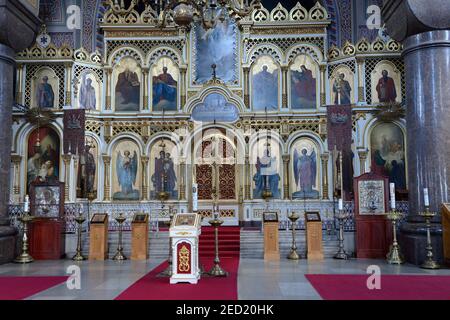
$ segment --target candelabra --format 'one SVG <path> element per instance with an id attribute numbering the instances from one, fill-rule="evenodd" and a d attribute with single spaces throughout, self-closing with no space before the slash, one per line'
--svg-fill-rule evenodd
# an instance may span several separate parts
<path id="1" fill-rule="evenodd" d="M 25 212 L 19 219 L 22 224 L 23 228 L 23 231 L 22 252 L 14 261 L 14 262 L 19 263 L 30 263 L 34 261 L 32 257 L 28 252 L 28 234 L 27 236 L 28 230 L 28 225 L 34 218 L 27 212 Z"/>
<path id="2" fill-rule="evenodd" d="M 224 221 L 220 220 L 218 216 L 215 216 L 214 219 L 209 221 L 210 224 L 214 227 L 215 231 L 215 254 L 214 265 L 210 271 L 207 273 L 211 276 L 216 277 L 224 277 L 228 276 L 228 273 L 221 268 L 220 263 L 219 253 L 218 232 L 218 227 L 224 223 Z"/>
<path id="3" fill-rule="evenodd" d="M 122 226 L 126 219 L 126 217 L 122 214 L 124 213 L 120 213 L 115 219 L 117 222 L 119 226 L 119 237 L 117 251 L 114 257 L 113 256 L 113 260 L 120 261 L 126 260 L 127 259 L 125 255 L 123 254 L 122 237 L 123 230 Z"/>
<path id="4" fill-rule="evenodd" d="M 388 253 L 386 257 L 389 264 L 403 264 L 405 261 L 400 249 L 400 247 L 397 240 L 397 222 L 402 218 L 403 214 L 393 209 L 389 214 L 388 212 L 387 218 L 391 221 L 393 230 L 393 242 Z"/>
<path id="5" fill-rule="evenodd" d="M 344 220 L 349 216 L 346 214 L 344 214 L 343 210 L 339 210 L 339 215 L 338 213 L 337 218 L 339 222 L 339 247 L 338 251 L 334 256 L 335 260 L 336 259 L 346 260 L 349 259 L 349 255 L 345 252 L 344 245 Z"/>
<path id="6" fill-rule="evenodd" d="M 77 261 L 82 261 L 86 259 L 82 254 L 82 243 L 81 245 L 82 238 L 81 240 L 82 234 L 82 225 L 86 219 L 83 216 L 81 210 L 80 210 L 79 214 L 75 219 L 76 223 L 78 224 L 77 233 L 78 234 L 77 245 L 76 253 L 73 257 L 72 260 Z"/>
<path id="7" fill-rule="evenodd" d="M 301 258 L 300 257 L 297 252 L 297 247 L 295 237 L 295 224 L 298 219 L 299 219 L 299 215 L 293 213 L 289 216 L 288 217 L 291 222 L 292 226 L 292 243 L 291 250 L 287 258 L 291 260 L 298 260 Z"/>
<path id="8" fill-rule="evenodd" d="M 437 215 L 436 212 L 431 212 L 428 206 L 425 207 L 425 212 L 422 212 L 418 214 L 423 217 L 424 217 L 426 222 L 427 238 L 426 254 L 426 258 L 424 262 L 420 267 L 426 269 L 439 269 L 440 267 L 438 263 L 434 260 L 433 255 L 433 249 L 431 239 L 431 219 Z"/>

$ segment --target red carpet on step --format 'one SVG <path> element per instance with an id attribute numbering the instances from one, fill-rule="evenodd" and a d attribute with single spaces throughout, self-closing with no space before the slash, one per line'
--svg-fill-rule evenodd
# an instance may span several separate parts
<path id="1" fill-rule="evenodd" d="M 450 276 L 438 276 L 406 275 L 381 275 L 381 290 L 369 290 L 367 286 L 367 281 L 370 275 L 339 275 L 309 274 L 305 276 L 323 299 L 328 300 L 450 300 Z"/>
<path id="2" fill-rule="evenodd" d="M 69 278 L 65 276 L 44 277 L 36 276 L 10 277 L 2 276 L 0 279 L 0 300 L 21 300 L 48 289 L 64 282 Z"/>
<path id="3" fill-rule="evenodd" d="M 177 284 L 169 284 L 169 277 L 156 277 L 161 272 L 168 266 L 167 262 L 162 264 L 145 276 L 139 280 L 119 295 L 115 300 L 237 300 L 237 276 L 239 261 L 238 257 L 231 258 L 225 258 L 221 259 L 221 265 L 223 269 L 229 272 L 228 277 L 221 278 L 205 277 L 201 277 L 197 285 L 188 284 L 183 283 Z M 201 259 L 206 271 L 212 266 L 212 261 Z"/>
<path id="4" fill-rule="evenodd" d="M 240 227 L 227 227 L 220 227 L 218 235 L 219 243 L 219 253 L 220 257 L 240 257 Z M 215 257 L 215 232 L 213 227 L 202 227 L 202 232 L 199 238 L 199 257 Z"/>

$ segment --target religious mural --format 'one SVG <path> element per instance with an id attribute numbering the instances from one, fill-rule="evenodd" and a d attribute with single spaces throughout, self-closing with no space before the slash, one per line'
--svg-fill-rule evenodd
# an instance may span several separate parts
<path id="1" fill-rule="evenodd" d="M 262 138 L 254 145 L 252 152 L 252 163 L 254 166 L 253 183 L 254 181 L 253 198 L 256 199 L 262 199 L 262 194 L 264 190 L 270 190 L 274 199 L 280 198 L 281 192 L 280 188 L 281 184 L 281 178 L 280 174 L 281 170 L 281 156 L 279 144 L 270 139 Z"/>
<path id="2" fill-rule="evenodd" d="M 177 111 L 177 98 L 178 92 L 177 87 L 179 71 L 174 62 L 170 58 L 163 57 L 152 67 L 152 97 L 153 111 Z"/>
<path id="3" fill-rule="evenodd" d="M 115 147 L 113 152 L 112 167 L 112 182 L 113 200 L 140 200 L 141 175 L 140 174 L 141 170 L 139 158 L 140 153 L 138 147 L 134 142 L 127 140 L 121 140 Z"/>
<path id="4" fill-rule="evenodd" d="M 293 150 L 292 161 L 293 175 L 295 184 L 293 187 L 292 199 L 318 199 L 320 187 L 319 185 L 319 181 L 318 151 L 316 145 L 309 138 L 301 138 L 293 145 L 292 150 Z"/>
<path id="5" fill-rule="evenodd" d="M 316 98 L 317 94 L 317 66 L 309 56 L 305 55 L 299 55 L 290 66 L 290 77 L 291 109 L 297 110 L 306 109 L 316 109 L 317 102 Z"/>
<path id="6" fill-rule="evenodd" d="M 52 109 L 58 107 L 58 97 L 59 79 L 53 70 L 45 67 L 36 72 L 35 76 L 33 77 L 32 94 L 32 99 L 31 106 L 36 107 L 42 109 Z"/>
<path id="7" fill-rule="evenodd" d="M 55 182 L 59 180 L 60 168 L 60 140 L 58 134 L 53 129 L 46 127 L 41 127 L 43 128 L 36 129 L 30 134 L 28 139 L 27 172 L 27 191 L 31 182 Z"/>
<path id="8" fill-rule="evenodd" d="M 230 104 L 223 95 L 219 93 L 212 93 L 207 95 L 203 102 L 195 106 L 192 111 L 192 119 L 196 121 L 207 122 L 236 122 L 239 118 L 239 111 L 237 107 L 231 103 Z"/>
<path id="9" fill-rule="evenodd" d="M 227 83 L 232 83 L 237 80 L 237 68 L 238 64 L 237 55 L 237 26 L 235 22 L 229 18 L 217 21 L 217 24 L 206 30 L 200 25 L 196 25 L 195 30 L 195 36 L 196 38 L 194 43 L 196 52 L 195 61 L 195 75 L 194 79 L 195 83 L 204 83 L 212 78 L 212 65 L 216 65 L 216 77 Z"/>
<path id="10" fill-rule="evenodd" d="M 81 191 L 82 195 L 92 194 L 97 191 L 97 185 L 98 177 L 97 179 L 98 165 L 98 154 L 99 150 L 97 142 L 94 138 L 90 137 L 86 137 L 86 144 L 83 157 L 80 161 L 79 171 L 79 187 Z"/>
<path id="11" fill-rule="evenodd" d="M 399 70 L 391 63 L 386 61 L 383 61 L 378 64 L 374 70 L 371 75 L 372 89 L 372 104 L 384 103 L 402 102 L 401 85 L 401 75 Z"/>
<path id="12" fill-rule="evenodd" d="M 252 79 L 251 83 L 252 103 L 253 110 L 264 111 L 267 107 L 267 111 L 278 111 L 279 93 L 279 67 L 271 57 L 267 56 L 262 56 L 252 65 Z"/>
<path id="13" fill-rule="evenodd" d="M 114 70 L 116 82 L 114 87 L 115 89 L 115 111 L 140 111 L 141 84 L 141 80 L 140 78 L 141 70 L 136 61 L 132 58 L 123 58 Z"/>
<path id="14" fill-rule="evenodd" d="M 177 175 L 178 153 L 175 144 L 169 140 L 164 140 L 155 143 L 152 148 L 150 156 L 151 188 L 151 198 L 156 200 L 158 192 L 164 191 L 169 193 L 169 199 L 178 199 L 177 181 Z"/>
<path id="15" fill-rule="evenodd" d="M 335 69 L 330 79 L 331 96 L 331 100 L 334 105 L 349 105 L 354 103 L 354 74 L 347 66 L 341 66 Z"/>
<path id="16" fill-rule="evenodd" d="M 89 110 L 98 110 L 100 107 L 100 93 L 101 95 L 100 85 L 99 81 L 93 73 L 84 73 L 79 81 L 77 89 L 78 95 L 77 103 L 79 108 Z"/>
<path id="17" fill-rule="evenodd" d="M 382 123 L 374 127 L 371 133 L 371 166 L 372 172 L 389 177 L 389 181 L 395 184 L 397 190 L 407 190 L 406 169 L 404 135 L 401 129 L 397 125 L 390 123 Z"/>

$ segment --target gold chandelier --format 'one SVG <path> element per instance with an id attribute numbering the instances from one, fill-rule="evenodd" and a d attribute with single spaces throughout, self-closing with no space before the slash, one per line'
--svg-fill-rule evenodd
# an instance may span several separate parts
<path id="1" fill-rule="evenodd" d="M 104 2 L 117 15 L 125 16 L 140 6 L 146 8 L 143 10 L 153 16 L 157 26 L 163 27 L 172 21 L 178 26 L 189 28 L 192 23 L 201 23 L 203 27 L 207 30 L 215 27 L 218 22 L 223 22 L 228 16 L 237 20 L 239 20 L 250 15 L 256 9 L 261 7 L 260 0 L 133 0 L 129 1 L 123 0 L 105 0 Z"/>

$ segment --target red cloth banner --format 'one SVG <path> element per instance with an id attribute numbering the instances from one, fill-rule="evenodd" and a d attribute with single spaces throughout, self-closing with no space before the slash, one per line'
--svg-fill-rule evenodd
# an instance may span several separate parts
<path id="1" fill-rule="evenodd" d="M 64 135 L 63 144 L 64 154 L 68 154 L 69 152 L 73 154 L 80 154 L 80 155 L 84 153 L 85 139 L 85 109 L 70 109 L 64 111 Z"/>

